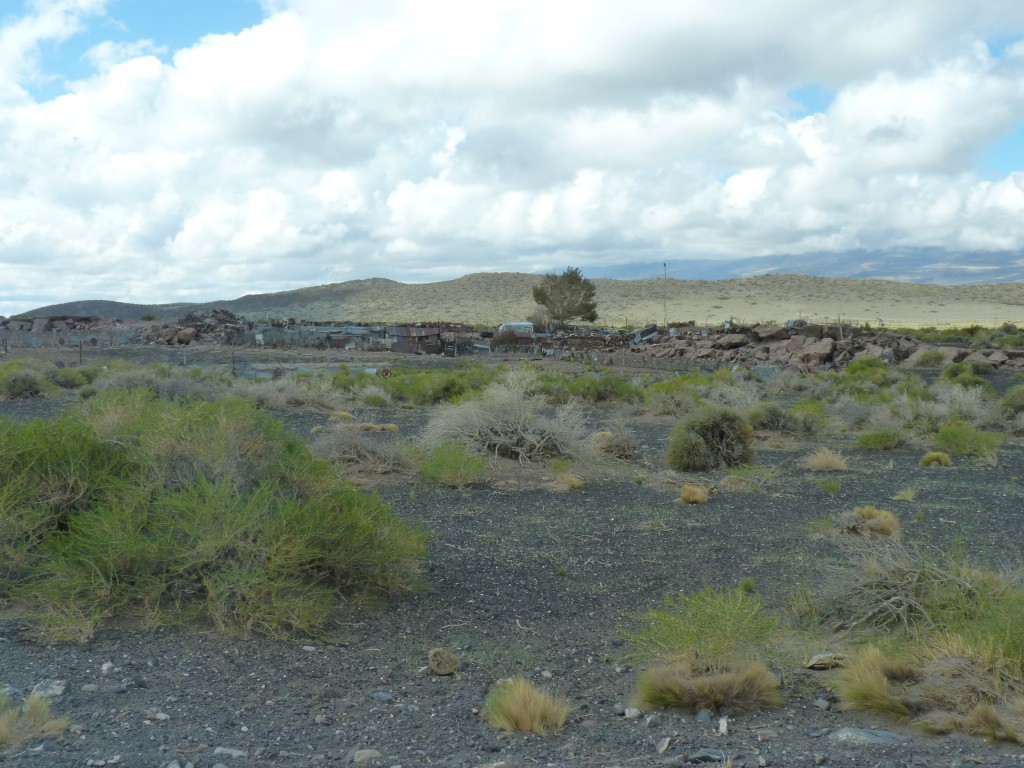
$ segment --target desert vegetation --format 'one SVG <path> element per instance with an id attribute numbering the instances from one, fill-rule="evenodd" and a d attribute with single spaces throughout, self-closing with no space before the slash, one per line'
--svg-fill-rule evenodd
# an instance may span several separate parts
<path id="1" fill-rule="evenodd" d="M 84 642 L 114 619 L 147 629 L 178 625 L 275 638 L 327 637 L 354 604 L 404 596 L 430 584 L 431 530 L 457 527 L 461 514 L 485 520 L 497 504 L 515 518 L 517 493 L 548 500 L 529 530 L 550 580 L 577 590 L 576 575 L 604 556 L 576 552 L 601 538 L 584 527 L 570 542 L 560 541 L 553 505 L 569 517 L 606 517 L 604 494 L 616 494 L 614 537 L 649 535 L 636 558 L 643 564 L 677 556 L 656 549 L 658 532 L 691 525 L 694 541 L 715 541 L 736 505 L 763 508 L 752 542 L 773 526 L 786 529 L 787 557 L 812 581 L 798 586 L 781 565 L 771 581 L 746 577 L 746 559 L 704 576 L 702 585 L 682 575 L 649 605 L 637 604 L 604 629 L 631 673 L 635 704 L 650 709 L 743 713 L 772 710 L 803 694 L 793 678 L 813 651 L 828 649 L 846 661 L 816 678 L 850 711 L 869 711 L 932 733 L 953 731 L 1016 742 L 1024 731 L 1024 597 L 1017 565 L 984 566 L 984 540 L 956 544 L 952 520 L 976 472 L 1019 493 L 1017 474 L 995 472 L 1003 462 L 1020 462 L 1021 385 L 976 368 L 899 369 L 871 358 L 815 377 L 737 371 L 636 373 L 585 366 L 463 364 L 440 369 L 395 366 L 386 378 L 352 364 L 248 380 L 201 368 L 115 363 L 72 368 L 18 358 L 0 362 L 0 395 L 6 402 L 61 404 L 47 419 L 0 418 L 0 601 L 49 640 Z M 566 699 L 543 692 L 533 681 L 491 664 L 491 688 L 480 708 L 483 719 L 501 730 L 549 735 L 574 724 Z M 39 733 L 58 728 L 38 712 L 11 731 Z M 521 523 L 515 521 L 488 539 L 503 545 Z M 415 512 L 420 494 L 432 499 L 431 517 Z M 954 518 L 964 536 L 985 522 Z M 815 548 L 821 569 L 807 564 L 802 548 Z M 513 619 L 508 624 L 531 638 L 540 632 Z M 456 540 L 445 545 L 460 554 L 473 548 Z M 518 556 L 509 548 L 488 562 Z"/>

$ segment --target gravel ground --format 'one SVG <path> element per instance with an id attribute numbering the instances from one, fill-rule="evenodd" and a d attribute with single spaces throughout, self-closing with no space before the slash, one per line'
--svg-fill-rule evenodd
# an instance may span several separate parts
<path id="1" fill-rule="evenodd" d="M 363 763 L 369 766 L 670 766 L 732 758 L 733 765 L 1024 766 L 1024 749 L 957 736 L 927 736 L 829 705 L 829 673 L 786 669 L 786 707 L 770 713 L 729 717 L 724 735 L 717 717 L 629 710 L 638 672 L 620 628 L 633 626 L 636 614 L 676 592 L 752 578 L 768 604 L 777 608 L 799 584 L 820 585 L 845 554 L 841 545 L 811 535 L 812 522 L 862 503 L 881 504 L 899 513 L 908 539 L 959 544 L 997 563 L 1019 563 L 1024 536 L 1020 521 L 1024 451 L 1018 444 L 1002 448 L 998 467 L 964 461 L 948 470 L 919 468 L 920 447 L 875 455 L 851 450 L 837 437 L 852 463 L 835 498 L 818 489 L 798 463 L 806 445 L 761 446 L 758 464 L 779 469 L 756 493 L 721 493 L 701 507 L 677 504 L 677 482 L 668 483 L 657 469 L 670 424 L 653 420 L 636 423 L 646 448 L 642 462 L 578 468 L 586 486 L 573 494 L 547 490 L 543 471 L 500 470 L 501 482 L 463 490 L 439 489 L 409 477 L 387 480 L 376 489 L 404 517 L 422 523 L 433 535 L 423 591 L 383 606 L 353 605 L 339 615 L 328 636 L 311 643 L 232 638 L 198 628 L 145 631 L 129 626 L 108 625 L 82 647 L 39 642 L 27 624 L 0 616 L 0 682 L 23 694 L 42 682 L 63 681 L 63 693 L 54 697 L 54 711 L 74 724 L 64 736 L 34 741 L 0 755 L 0 764 L 32 766 L 306 766 Z M 548 738 L 503 734 L 479 716 L 487 689 L 497 678 L 523 675 L 568 699 L 574 709 L 565 728 Z M 435 645 L 450 648 L 461 660 L 461 671 L 448 678 L 430 674 L 426 655 Z M 55 401 L 0 403 L 0 415 L 49 417 L 65 406 Z M 288 416 L 289 428 L 306 435 L 324 416 Z M 919 492 L 911 502 L 893 502 L 889 497 L 911 485 Z M 409 431 L 419 416 L 386 415 Z"/>

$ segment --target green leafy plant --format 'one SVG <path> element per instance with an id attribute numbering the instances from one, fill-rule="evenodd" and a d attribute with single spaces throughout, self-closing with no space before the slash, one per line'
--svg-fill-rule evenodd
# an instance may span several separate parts
<path id="1" fill-rule="evenodd" d="M 842 485 L 842 481 L 838 478 L 827 478 L 819 480 L 815 480 L 814 483 L 819 489 L 833 497 L 837 496 L 841 489 Z"/>

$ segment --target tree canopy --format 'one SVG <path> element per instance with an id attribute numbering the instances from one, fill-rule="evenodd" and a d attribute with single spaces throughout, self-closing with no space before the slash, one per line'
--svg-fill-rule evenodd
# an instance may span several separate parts
<path id="1" fill-rule="evenodd" d="M 580 268 L 569 267 L 561 274 L 547 274 L 542 277 L 541 283 L 533 288 L 533 297 L 535 302 L 545 307 L 552 321 L 559 326 L 564 326 L 569 320 L 576 319 L 591 322 L 597 319 L 595 295 L 596 290 L 592 281 L 583 277 Z"/>

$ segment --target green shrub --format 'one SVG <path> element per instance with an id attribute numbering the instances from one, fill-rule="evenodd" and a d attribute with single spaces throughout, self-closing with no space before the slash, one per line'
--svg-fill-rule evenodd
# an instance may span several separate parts
<path id="1" fill-rule="evenodd" d="M 830 421 L 826 404 L 822 399 L 811 397 L 803 397 L 788 410 L 793 418 L 798 431 L 805 434 L 815 434 L 825 429 Z"/>
<path id="2" fill-rule="evenodd" d="M 754 457 L 752 444 L 752 430 L 748 422 L 734 410 L 723 407 L 706 407 L 680 420 L 671 432 L 666 457 L 667 466 L 678 471 L 703 471 L 723 465 L 730 467 L 751 463 Z"/>
<path id="3" fill-rule="evenodd" d="M 1007 437 L 1003 433 L 987 432 L 979 430 L 969 423 L 961 422 L 954 422 L 941 427 L 932 439 L 936 448 L 953 455 L 992 456 Z"/>
<path id="4" fill-rule="evenodd" d="M 77 389 L 89 383 L 86 373 L 76 368 L 60 368 L 54 367 L 48 372 L 47 377 L 51 382 L 64 389 Z"/>
<path id="5" fill-rule="evenodd" d="M 700 374 L 684 374 L 650 384 L 643 390 L 643 398 L 645 409 L 655 414 L 668 415 L 676 415 L 690 411 L 701 402 L 697 388 L 706 387 L 713 381 L 710 377 Z"/>
<path id="6" fill-rule="evenodd" d="M 480 365 L 454 370 L 393 369 L 390 377 L 379 382 L 395 402 L 421 406 L 447 402 L 456 402 L 462 398 L 479 393 L 498 378 L 498 370 Z"/>
<path id="7" fill-rule="evenodd" d="M 47 380 L 44 374 L 35 368 L 22 364 L 18 361 L 13 361 L 0 366 L 0 399 L 27 399 L 44 397 L 55 389 Z"/>
<path id="8" fill-rule="evenodd" d="M 788 432 L 796 432 L 798 427 L 797 419 L 779 404 L 772 401 L 762 401 L 747 413 L 746 417 L 753 429 L 761 431 Z"/>
<path id="9" fill-rule="evenodd" d="M 421 466 L 420 473 L 425 480 L 447 486 L 460 487 L 482 481 L 488 476 L 489 468 L 486 459 L 469 451 L 464 445 L 457 443 L 443 443 L 433 448 Z"/>
<path id="10" fill-rule="evenodd" d="M 552 373 L 544 372 L 539 377 L 539 391 L 555 404 L 564 404 L 575 398 L 583 399 L 589 402 L 606 402 L 610 401 L 635 402 L 641 398 L 643 392 L 631 382 L 617 375 L 605 372 L 578 376 L 572 376 L 562 373 Z"/>
<path id="11" fill-rule="evenodd" d="M 1000 404 L 1004 412 L 1011 416 L 1024 412 L 1024 384 L 1017 384 L 1008 388 L 1004 395 L 1000 400 Z"/>
<path id="12" fill-rule="evenodd" d="M 941 379 L 960 386 L 980 389 L 989 394 L 994 393 L 994 389 L 989 381 L 984 377 L 991 374 L 994 369 L 990 364 L 978 362 L 966 363 L 967 362 L 951 363 L 942 370 Z"/>
<path id="13" fill-rule="evenodd" d="M 0 599 L 20 600 L 46 633 L 57 639 L 85 639 L 110 615 L 140 615 L 149 623 L 193 617 L 233 631 L 281 636 L 316 633 L 345 594 L 399 591 L 413 586 L 424 547 L 423 533 L 400 522 L 385 503 L 342 484 L 326 461 L 316 458 L 300 440 L 285 433 L 282 424 L 250 401 L 233 398 L 215 402 L 165 401 L 146 390 L 106 390 L 87 401 L 78 412 L 55 421 L 18 424 L 0 419 Z"/>
<path id="14" fill-rule="evenodd" d="M 917 364 L 922 367 L 937 367 L 942 365 L 945 359 L 944 353 L 938 349 L 928 349 L 921 352 L 917 358 Z"/>
<path id="15" fill-rule="evenodd" d="M 873 450 L 878 451 L 895 449 L 902 445 L 905 439 L 902 433 L 895 430 L 887 429 L 882 429 L 866 433 L 859 436 L 855 442 L 855 447 L 864 450 Z"/>
<path id="16" fill-rule="evenodd" d="M 738 662 L 752 660 L 763 655 L 775 640 L 778 627 L 778 618 L 765 612 L 759 595 L 738 588 L 718 589 L 706 585 L 700 592 L 667 597 L 661 608 L 650 610 L 639 617 L 642 626 L 624 633 L 635 645 L 637 659 L 677 663 L 689 663 L 707 670 L 727 668 Z"/>

